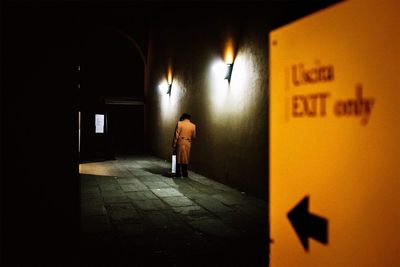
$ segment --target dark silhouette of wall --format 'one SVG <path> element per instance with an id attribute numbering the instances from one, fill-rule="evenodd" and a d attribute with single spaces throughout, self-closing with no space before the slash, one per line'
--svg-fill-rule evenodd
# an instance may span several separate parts
<path id="1" fill-rule="evenodd" d="M 2 162 L 1 171 L 1 251 L 0 261 L 2 266 L 42 266 L 73 265 L 75 252 L 78 247 L 79 225 L 79 210 L 78 197 L 79 187 L 77 157 L 78 137 L 77 96 L 75 70 L 76 42 L 75 35 L 74 12 L 72 8 L 48 4 L 10 4 L 3 4 L 2 21 L 2 87 L 1 106 L 2 110 L 1 145 Z"/>

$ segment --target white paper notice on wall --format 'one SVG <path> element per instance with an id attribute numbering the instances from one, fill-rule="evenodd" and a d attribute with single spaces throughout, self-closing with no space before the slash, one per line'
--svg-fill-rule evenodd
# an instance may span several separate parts
<path id="1" fill-rule="evenodd" d="M 270 35 L 270 201 L 271 267 L 400 266 L 400 196 L 399 192 L 400 184 L 400 78 L 400 21 L 398 13 L 400 0 L 387 0 L 384 4 L 375 0 L 351 0 L 339 3 L 273 31 Z"/>
<path id="2" fill-rule="evenodd" d="M 104 133 L 104 114 L 95 114 L 95 133 Z"/>

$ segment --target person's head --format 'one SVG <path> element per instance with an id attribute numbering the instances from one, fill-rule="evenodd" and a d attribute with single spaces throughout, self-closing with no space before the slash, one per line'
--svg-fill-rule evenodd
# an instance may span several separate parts
<path id="1" fill-rule="evenodd" d="M 180 118 L 180 121 L 182 121 L 186 119 L 190 119 L 189 120 L 191 119 L 191 115 L 187 113 L 183 113 Z"/>

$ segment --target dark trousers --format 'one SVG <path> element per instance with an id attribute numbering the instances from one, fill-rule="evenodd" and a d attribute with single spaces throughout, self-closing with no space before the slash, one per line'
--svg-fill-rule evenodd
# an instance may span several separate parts
<path id="1" fill-rule="evenodd" d="M 183 176 L 184 177 L 188 177 L 188 171 L 187 169 L 188 165 L 186 164 L 178 164 L 177 162 L 176 167 L 176 172 L 175 176 L 179 177 Z"/>

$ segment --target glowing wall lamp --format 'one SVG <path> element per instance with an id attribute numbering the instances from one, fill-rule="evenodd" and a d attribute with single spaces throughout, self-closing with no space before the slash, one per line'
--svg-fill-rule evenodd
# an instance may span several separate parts
<path id="1" fill-rule="evenodd" d="M 234 44 L 232 39 L 228 39 L 225 45 L 225 56 L 224 54 L 225 61 L 227 65 L 224 79 L 227 79 L 230 84 L 230 82 L 233 68 L 234 54 Z"/>
<path id="2" fill-rule="evenodd" d="M 228 82 L 230 82 L 232 73 L 233 65 L 233 63 L 228 63 L 226 69 L 225 78 L 223 78 L 228 80 Z"/>
<path id="3" fill-rule="evenodd" d="M 172 68 L 170 67 L 169 66 L 168 71 L 167 81 L 168 87 L 167 94 L 170 95 L 171 95 L 172 85 Z"/>
<path id="4" fill-rule="evenodd" d="M 168 87 L 167 94 L 170 95 L 171 95 L 172 84 L 173 83 L 169 84 L 171 83 L 168 83 Z"/>

